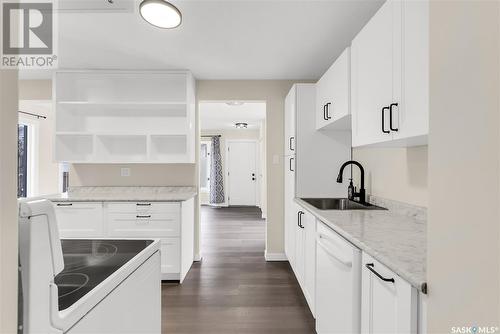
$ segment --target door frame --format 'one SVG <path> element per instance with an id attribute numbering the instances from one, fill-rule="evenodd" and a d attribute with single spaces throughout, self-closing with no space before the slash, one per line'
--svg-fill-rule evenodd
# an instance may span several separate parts
<path id="1" fill-rule="evenodd" d="M 259 139 L 225 139 L 225 148 L 226 160 L 224 173 L 226 182 L 226 186 L 225 199 L 227 206 L 230 206 L 229 194 L 230 186 L 230 182 L 229 171 L 230 167 L 229 148 L 231 143 L 238 143 L 247 142 L 254 143 L 256 150 L 255 149 L 256 179 L 256 195 L 255 202 L 257 207 L 261 208 L 260 197 L 261 182 L 260 167 L 260 158 Z"/>

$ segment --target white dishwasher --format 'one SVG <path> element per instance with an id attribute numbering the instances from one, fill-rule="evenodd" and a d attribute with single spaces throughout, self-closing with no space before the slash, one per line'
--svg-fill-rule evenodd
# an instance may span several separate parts
<path id="1" fill-rule="evenodd" d="M 361 293 L 361 251 L 321 222 L 317 227 L 317 234 L 316 238 L 317 246 L 316 293 L 316 330 L 318 334 L 351 333 L 360 333 Z"/>

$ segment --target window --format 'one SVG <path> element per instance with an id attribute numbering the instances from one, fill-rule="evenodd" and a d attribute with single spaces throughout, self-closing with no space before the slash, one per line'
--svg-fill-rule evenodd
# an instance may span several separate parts
<path id="1" fill-rule="evenodd" d="M 19 124 L 18 127 L 18 197 L 27 197 L 28 192 L 28 126 L 23 124 Z"/>

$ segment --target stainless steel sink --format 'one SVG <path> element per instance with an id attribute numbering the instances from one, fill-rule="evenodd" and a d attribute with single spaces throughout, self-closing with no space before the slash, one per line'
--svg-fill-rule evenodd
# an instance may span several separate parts
<path id="1" fill-rule="evenodd" d="M 302 200 L 315 207 L 321 210 L 387 210 L 381 207 L 369 204 L 363 204 L 350 200 L 347 198 L 302 198 Z"/>

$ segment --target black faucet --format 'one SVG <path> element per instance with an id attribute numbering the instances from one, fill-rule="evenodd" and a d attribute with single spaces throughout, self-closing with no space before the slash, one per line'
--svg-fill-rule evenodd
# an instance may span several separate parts
<path id="1" fill-rule="evenodd" d="M 366 204 L 366 197 L 364 185 L 364 169 L 360 163 L 356 161 L 352 160 L 344 163 L 341 167 L 338 175 L 337 180 L 338 183 L 342 183 L 343 173 L 344 168 L 347 166 L 352 164 L 358 166 L 360 170 L 361 174 L 361 181 L 359 193 L 356 193 L 355 188 L 354 189 L 351 195 L 351 190 L 349 194 L 349 199 L 353 200 L 356 197 L 360 198 L 359 199 L 359 203 Z"/>

